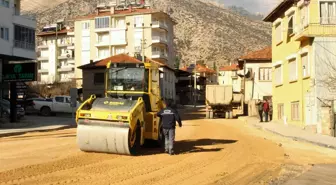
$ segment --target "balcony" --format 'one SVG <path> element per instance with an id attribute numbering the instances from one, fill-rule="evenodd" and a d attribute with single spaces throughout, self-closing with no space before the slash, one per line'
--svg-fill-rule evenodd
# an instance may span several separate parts
<path id="1" fill-rule="evenodd" d="M 57 69 L 58 72 L 70 72 L 74 71 L 75 66 L 74 68 L 74 66 L 66 65 L 67 66 L 62 66 Z"/>
<path id="2" fill-rule="evenodd" d="M 301 41 L 306 39 L 307 38 L 311 37 L 328 36 L 336 36 L 336 17 L 332 17 L 334 18 L 319 18 L 315 20 L 312 21 L 312 23 L 308 23 L 304 24 L 303 23 L 298 26 L 296 30 L 296 34 L 294 38 L 297 41 Z"/>
<path id="3" fill-rule="evenodd" d="M 13 15 L 13 22 L 14 24 L 23 26 L 34 29 L 35 31 L 36 27 L 36 20 L 35 18 L 26 16 L 18 15 L 14 14 L 16 15 Z"/>
<path id="4" fill-rule="evenodd" d="M 152 58 L 155 59 L 166 59 L 167 61 L 168 57 L 167 54 L 164 52 L 156 51 L 152 51 Z"/>
<path id="5" fill-rule="evenodd" d="M 99 42 L 98 42 L 94 45 L 97 47 L 105 47 L 110 45 L 109 41 L 101 41 Z"/>
<path id="6" fill-rule="evenodd" d="M 108 25 L 107 27 L 97 28 L 95 28 L 95 32 L 97 33 L 101 33 L 108 32 L 110 31 L 110 27 Z"/>
<path id="7" fill-rule="evenodd" d="M 159 43 L 166 44 L 167 44 L 167 39 L 165 37 L 159 36 L 152 36 L 152 43 L 155 44 Z"/>
<path id="8" fill-rule="evenodd" d="M 68 42 L 62 42 L 64 43 L 60 43 L 59 42 L 58 47 L 69 47 L 74 46 L 74 43 Z"/>
<path id="9" fill-rule="evenodd" d="M 36 60 L 35 44 L 29 43 L 27 42 L 14 40 L 13 56 L 15 56 L 23 58 Z"/>
<path id="10" fill-rule="evenodd" d="M 41 56 L 36 59 L 39 61 L 48 61 L 49 59 L 49 57 L 45 56 Z"/>
<path id="11" fill-rule="evenodd" d="M 167 24 L 162 21 L 153 21 L 152 24 L 152 28 L 158 28 L 168 30 L 168 28 Z"/>
<path id="12" fill-rule="evenodd" d="M 43 74 L 44 73 L 48 73 L 49 72 L 48 69 L 40 69 L 39 68 L 38 73 Z"/>

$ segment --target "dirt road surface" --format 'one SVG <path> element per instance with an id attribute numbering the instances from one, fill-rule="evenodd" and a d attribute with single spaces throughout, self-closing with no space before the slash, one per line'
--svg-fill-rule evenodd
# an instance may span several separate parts
<path id="1" fill-rule="evenodd" d="M 145 149 L 143 155 L 136 157 L 106 154 L 88 153 L 81 152 L 76 145 L 76 129 L 39 133 L 32 133 L 12 137 L 0 138 L 0 185 L 19 184 L 100 184 L 114 184 L 127 185 L 132 184 L 143 185 L 154 184 L 171 185 L 214 184 L 276 184 L 298 175 L 309 168 L 311 163 L 331 163 L 336 160 L 336 151 L 319 147 L 282 138 L 251 127 L 237 120 L 207 120 L 199 118 L 200 114 L 185 114 L 184 128 L 177 128 L 175 150 L 180 155 L 172 156 L 162 153 L 156 149 Z"/>

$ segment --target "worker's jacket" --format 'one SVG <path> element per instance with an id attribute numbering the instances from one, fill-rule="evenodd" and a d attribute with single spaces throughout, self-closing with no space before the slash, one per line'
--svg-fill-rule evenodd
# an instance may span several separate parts
<path id="1" fill-rule="evenodd" d="M 161 118 L 162 126 L 162 128 L 167 129 L 175 128 L 176 126 L 176 122 L 178 122 L 178 123 L 181 128 L 182 124 L 181 119 L 177 111 L 169 107 L 166 107 L 156 114 Z"/>

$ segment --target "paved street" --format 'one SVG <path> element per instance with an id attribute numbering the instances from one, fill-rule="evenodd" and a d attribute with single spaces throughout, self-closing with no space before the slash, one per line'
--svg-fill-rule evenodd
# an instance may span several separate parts
<path id="1" fill-rule="evenodd" d="M 47 132 L 36 132 L 20 135 L 0 138 L 0 174 L 1 184 L 110 184 L 173 184 L 270 184 L 282 184 L 313 168 L 310 164 L 328 164 L 336 161 L 336 151 L 310 144 L 298 142 L 291 139 L 281 137 L 256 128 L 239 120 L 226 120 L 222 119 L 208 120 L 203 119 L 204 112 L 189 109 L 182 111 L 185 127 L 177 128 L 176 149 L 179 155 L 171 156 L 162 153 L 156 149 L 143 149 L 142 156 L 136 157 L 117 155 L 80 152 L 76 144 L 76 128 Z"/>

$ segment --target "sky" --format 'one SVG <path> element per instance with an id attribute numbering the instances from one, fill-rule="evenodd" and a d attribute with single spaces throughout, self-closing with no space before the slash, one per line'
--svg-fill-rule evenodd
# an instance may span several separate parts
<path id="1" fill-rule="evenodd" d="M 259 13 L 265 14 L 269 13 L 281 0 L 215 0 L 215 1 L 224 3 L 224 6 L 230 6 L 234 5 L 236 6 L 240 6 L 252 13 L 261 12 Z"/>

